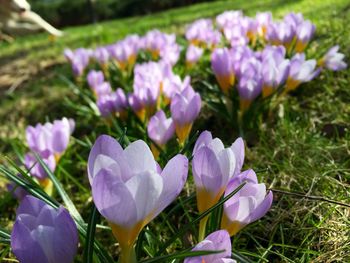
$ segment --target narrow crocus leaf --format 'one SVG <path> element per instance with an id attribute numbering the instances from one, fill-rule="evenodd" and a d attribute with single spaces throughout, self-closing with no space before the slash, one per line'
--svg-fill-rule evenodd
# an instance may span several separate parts
<path id="1" fill-rule="evenodd" d="M 75 218 L 75 220 L 81 224 L 84 224 L 84 221 L 74 204 L 67 193 L 64 189 L 62 185 L 57 179 L 51 170 L 37 153 L 34 153 L 34 154 L 36 158 L 51 180 L 59 193 L 71 215 Z"/>
<path id="2" fill-rule="evenodd" d="M 85 241 L 85 246 L 84 251 L 83 262 L 88 263 L 92 263 L 93 261 L 94 244 L 94 240 L 96 228 L 97 221 L 99 220 L 100 216 L 100 215 L 94 204 L 92 202 L 91 212 L 87 228 L 87 233 Z"/>

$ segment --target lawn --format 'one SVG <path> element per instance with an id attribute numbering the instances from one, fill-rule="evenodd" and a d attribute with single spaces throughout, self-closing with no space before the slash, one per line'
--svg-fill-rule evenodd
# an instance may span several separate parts
<path id="1" fill-rule="evenodd" d="M 233 238 L 233 250 L 253 262 L 350 262 L 350 69 L 338 72 L 328 72 L 316 80 L 304 85 L 285 99 L 274 109 L 273 116 L 256 131 L 245 138 L 247 142 L 245 168 L 254 168 L 260 180 L 275 190 L 272 209 L 264 218 L 248 226 Z M 291 11 L 301 12 L 316 25 L 316 40 L 309 50 L 310 54 L 320 58 L 332 45 L 339 44 L 349 66 L 350 42 L 350 3 L 345 0 L 281 1 L 231 0 L 198 4 L 141 17 L 135 17 L 79 27 L 67 28 L 63 38 L 51 40 L 44 34 L 17 39 L 12 43 L 0 43 L 0 91 L 1 95 L 0 120 L 0 151 L 13 160 L 24 154 L 25 130 L 26 126 L 65 116 L 75 119 L 77 125 L 72 145 L 61 160 L 56 174 L 86 221 L 89 217 L 91 202 L 90 188 L 86 173 L 86 161 L 92 142 L 101 132 L 106 132 L 105 123 L 96 117 L 85 117 L 81 112 L 75 111 L 72 104 L 81 103 L 78 96 L 66 80 L 73 79 L 70 67 L 63 57 L 63 50 L 68 47 L 74 49 L 80 47 L 93 48 L 99 45 L 112 43 L 131 33 L 143 34 L 154 27 L 166 32 L 175 32 L 181 36 L 187 23 L 202 17 L 213 17 L 226 10 L 242 9 L 246 15 L 254 16 L 256 12 L 270 10 L 277 19 Z M 227 144 L 231 144 L 240 132 L 225 124 L 204 105 L 199 121 L 194 125 L 194 131 L 208 129 Z M 1 213 L 0 226 L 10 230 L 14 219 L 17 203 L 7 192 L 2 177 L 0 183 L 0 209 Z M 99 229 L 96 236 L 113 256 L 117 258 L 113 237 L 108 230 Z M 8 263 L 14 258 L 6 246 L 0 246 L 0 259 Z M 185 205 L 190 213 L 184 222 L 195 216 L 194 199 Z M 150 235 L 146 247 L 148 255 L 152 255 L 154 237 Z M 157 226 L 165 219 L 161 217 L 149 226 L 157 233 L 161 233 Z M 183 238 L 183 244 L 192 245 L 192 237 L 190 233 Z M 166 251 L 172 254 L 179 244 L 175 243 Z M 117 137 L 117 132 L 112 129 L 111 134 Z M 79 256 L 76 262 L 82 262 Z M 7 162 L 2 158 L 1 163 Z M 56 192 L 57 199 L 61 200 Z"/>

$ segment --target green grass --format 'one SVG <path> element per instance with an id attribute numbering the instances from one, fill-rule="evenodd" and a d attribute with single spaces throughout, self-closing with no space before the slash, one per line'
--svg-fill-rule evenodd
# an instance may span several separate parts
<path id="1" fill-rule="evenodd" d="M 62 54 L 64 48 L 92 47 L 113 42 L 130 33 L 142 34 L 155 27 L 168 32 L 182 33 L 186 23 L 201 17 L 212 17 L 227 9 L 243 9 L 247 15 L 253 15 L 258 11 L 272 10 L 274 17 L 280 17 L 290 11 L 301 12 L 317 26 L 316 43 L 311 47 L 310 54 L 320 56 L 332 45 L 339 44 L 349 63 L 350 45 L 350 5 L 347 0 L 285 1 L 236 1 L 232 0 L 198 4 L 189 7 L 171 10 L 153 15 L 106 22 L 100 24 L 66 29 L 67 36 L 50 43 L 45 34 L 18 39 L 12 44 L 0 43 L 0 90 L 2 98 L 0 104 L 0 148 L 3 153 L 14 156 L 13 146 L 24 140 L 24 128 L 28 125 L 63 116 L 74 117 L 79 124 L 76 134 L 92 138 L 102 130 L 102 122 L 91 127 L 91 122 L 64 106 L 62 98 L 67 97 L 74 101 L 79 102 L 69 86 L 60 78 L 61 74 L 71 78 L 70 66 L 65 64 Z M 350 204 L 350 70 L 323 74 L 321 78 L 303 86 L 297 91 L 283 100 L 269 121 L 261 127 L 259 133 L 250 139 L 245 167 L 260 171 L 258 177 L 272 188 L 318 196 Z M 350 262 L 350 231 L 349 208 L 342 206 L 292 195 L 276 193 L 272 210 L 263 219 L 240 232 L 233 240 L 233 249 L 249 257 L 255 262 Z M 56 174 L 80 211 L 85 221 L 90 217 L 90 191 L 86 177 L 86 163 L 89 147 L 76 140 L 65 155 Z M 194 128 L 211 130 L 228 144 L 236 137 L 238 132 L 220 124 L 220 120 L 208 110 Z M 5 196 L 0 198 L 1 226 L 10 228 L 16 202 Z M 115 246 L 111 235 L 99 229 L 95 238 L 100 240 L 115 257 Z M 12 93 L 8 91 L 9 85 L 24 78 Z M 157 223 L 163 222 L 161 218 L 150 226 L 156 230 Z M 188 204 L 189 211 L 193 212 L 193 201 Z M 8 250 L 0 251 L 6 258 Z M 147 249 L 152 252 L 151 241 Z M 190 242 L 192 236 L 188 236 L 186 242 Z"/>

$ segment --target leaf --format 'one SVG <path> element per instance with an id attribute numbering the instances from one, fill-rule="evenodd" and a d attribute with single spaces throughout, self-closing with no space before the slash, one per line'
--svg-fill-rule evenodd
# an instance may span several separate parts
<path id="1" fill-rule="evenodd" d="M 87 229 L 87 233 L 85 241 L 85 245 L 83 258 L 83 262 L 86 263 L 91 263 L 93 262 L 94 244 L 94 240 L 96 228 L 97 221 L 100 219 L 100 215 L 93 202 L 91 212 L 89 220 Z"/>

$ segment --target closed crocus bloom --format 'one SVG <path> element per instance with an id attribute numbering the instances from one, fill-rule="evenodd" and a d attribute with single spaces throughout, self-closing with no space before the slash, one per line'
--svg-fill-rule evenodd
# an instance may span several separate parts
<path id="1" fill-rule="evenodd" d="M 52 138 L 53 136 L 52 145 L 52 149 L 55 155 L 56 160 L 59 160 L 61 154 L 65 151 L 68 146 L 71 134 L 73 133 L 75 127 L 75 123 L 73 119 L 68 119 L 64 117 L 60 120 L 56 120 L 53 122 L 52 131 Z"/>
<path id="2" fill-rule="evenodd" d="M 212 140 L 210 132 L 203 132 L 197 141 L 194 149 L 192 165 L 194 180 L 196 186 L 197 206 L 200 213 L 201 213 L 213 206 L 217 203 L 223 194 L 230 179 L 234 175 L 236 167 L 236 161 L 235 154 L 231 148 L 225 148 L 221 140 L 217 138 L 213 139 Z M 199 240 L 204 239 L 205 228 L 208 217 L 206 217 L 200 221 Z"/>
<path id="3" fill-rule="evenodd" d="M 88 73 L 87 77 L 87 81 L 90 88 L 94 90 L 96 89 L 96 87 L 103 83 L 104 83 L 104 76 L 103 72 L 99 71 L 92 70 Z"/>
<path id="4" fill-rule="evenodd" d="M 188 170 L 188 161 L 186 157 L 182 155 L 177 155 L 168 162 L 161 173 L 159 167 L 146 143 L 140 140 L 132 143 L 123 150 L 119 143 L 111 137 L 106 135 L 101 135 L 96 141 L 90 153 L 88 161 L 88 175 L 92 190 L 93 199 L 98 210 L 108 221 L 111 225 L 113 234 L 119 242 L 121 249 L 121 255 L 120 262 L 125 263 L 131 263 L 136 262 L 136 258 L 133 247 L 138 235 L 144 226 L 146 225 L 174 200 L 181 191 L 186 181 Z"/>
<path id="5" fill-rule="evenodd" d="M 258 33 L 262 38 L 265 35 L 269 26 L 272 22 L 272 16 L 271 12 L 262 12 L 256 14 L 256 21 L 258 25 Z"/>
<path id="6" fill-rule="evenodd" d="M 311 39 L 313 37 L 315 30 L 315 25 L 311 23 L 311 22 L 307 20 L 298 25 L 296 33 L 296 37 L 297 41 L 296 42 L 295 51 L 299 53 L 303 52 Z"/>
<path id="7" fill-rule="evenodd" d="M 101 83 L 96 86 L 95 86 L 93 90 L 95 95 L 97 98 L 104 95 L 109 94 L 113 91 L 112 90 L 111 86 L 109 82 L 103 82 Z"/>
<path id="8" fill-rule="evenodd" d="M 67 60 L 71 63 L 74 75 L 78 77 L 82 75 L 85 69 L 89 63 L 90 57 L 92 53 L 91 50 L 86 49 L 82 48 L 80 48 L 74 51 L 67 49 L 63 52 Z"/>
<path id="9" fill-rule="evenodd" d="M 181 93 L 176 93 L 172 99 L 170 107 L 172 119 L 174 120 L 176 133 L 179 140 L 180 144 L 184 143 L 188 137 L 191 131 L 194 120 L 198 117 L 201 107 L 201 98 L 199 93 L 195 92 L 191 86 L 187 86 Z"/>
<path id="10" fill-rule="evenodd" d="M 233 66 L 233 62 L 231 58 L 231 55 L 227 48 L 222 48 L 224 49 L 215 49 L 211 56 L 211 62 L 213 71 L 220 86 L 220 87 L 225 94 L 229 94 L 230 91 L 233 86 L 235 79 L 234 71 Z"/>
<path id="11" fill-rule="evenodd" d="M 337 44 L 336 46 L 332 47 L 318 63 L 320 66 L 333 71 L 337 71 L 345 69 L 347 66 L 347 65 L 344 61 L 344 59 L 345 55 L 339 52 L 338 53 L 339 47 Z"/>
<path id="12" fill-rule="evenodd" d="M 240 79 L 238 87 L 238 91 L 240 99 L 240 107 L 242 111 L 247 110 L 250 106 L 253 100 L 259 96 L 262 90 L 263 79 L 262 78 L 262 66 L 260 61 L 253 57 L 243 62 L 241 68 Z"/>
<path id="13" fill-rule="evenodd" d="M 108 63 L 109 57 L 109 53 L 106 47 L 98 47 L 93 53 L 93 55 L 96 60 L 100 65 L 104 66 Z"/>
<path id="14" fill-rule="evenodd" d="M 236 260 L 230 259 L 232 252 L 231 253 L 232 247 L 229 233 L 225 230 L 220 230 L 215 232 L 214 232 L 209 235 L 202 241 L 196 245 L 192 251 L 223 251 L 223 252 L 202 256 L 198 256 L 184 259 L 184 263 L 236 263 Z"/>
<path id="15" fill-rule="evenodd" d="M 186 52 L 186 64 L 188 68 L 190 68 L 197 63 L 200 58 L 202 55 L 204 51 L 202 48 L 193 45 L 189 45 L 189 46 Z"/>
<path id="16" fill-rule="evenodd" d="M 21 263 L 30 263 L 34 262 L 47 263 L 69 263 L 73 261 L 77 251 L 78 243 L 78 237 L 77 228 L 72 218 L 66 209 L 61 206 L 56 210 L 42 201 L 32 196 L 27 195 L 21 202 L 16 214 L 16 220 L 11 235 L 11 247 L 14 254 Z"/>
<path id="17" fill-rule="evenodd" d="M 266 188 L 265 184 L 259 184 L 255 172 L 252 170 L 247 170 L 232 178 L 225 192 L 225 197 L 231 193 L 245 181 L 245 185 L 237 193 L 224 203 L 224 211 L 221 224 L 221 228 L 227 230 L 231 236 L 234 235 L 241 230 L 244 226 L 257 220 L 264 216 L 268 212 L 271 207 L 273 199 L 272 191 L 266 192 Z"/>
<path id="18" fill-rule="evenodd" d="M 170 118 L 166 118 L 164 111 L 160 110 L 162 111 L 158 111 L 155 115 L 151 117 L 147 127 L 148 135 L 152 140 L 154 142 L 161 148 L 164 148 L 166 144 L 173 136 L 175 132 L 175 126 L 172 119 Z M 159 153 L 158 149 L 152 144 L 151 148 L 153 153 L 155 157 L 157 157 Z"/>
<path id="19" fill-rule="evenodd" d="M 286 88 L 285 92 L 287 92 L 295 89 L 302 83 L 310 81 L 316 76 L 318 75 L 319 71 L 320 70 L 316 70 L 316 66 L 317 62 L 313 59 L 309 60 L 305 60 L 305 54 L 297 54 L 291 59 L 290 64 L 290 69 L 288 78 L 286 84 Z"/>

